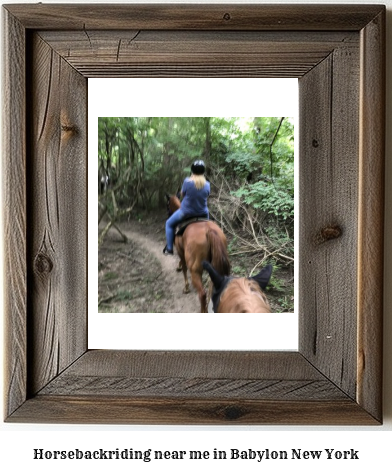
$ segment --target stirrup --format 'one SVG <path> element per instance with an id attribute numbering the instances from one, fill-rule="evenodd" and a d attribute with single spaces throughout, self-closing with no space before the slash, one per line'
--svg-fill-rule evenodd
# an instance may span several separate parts
<path id="1" fill-rule="evenodd" d="M 174 256 L 173 255 L 173 250 L 171 250 L 171 251 L 167 249 L 167 245 L 166 245 L 163 250 L 163 254 L 167 256 L 168 255 Z"/>

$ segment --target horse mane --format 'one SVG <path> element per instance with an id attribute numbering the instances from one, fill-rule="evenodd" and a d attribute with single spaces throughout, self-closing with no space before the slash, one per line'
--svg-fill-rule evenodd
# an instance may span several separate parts
<path id="1" fill-rule="evenodd" d="M 219 313 L 270 313 L 271 311 L 270 306 L 266 297 L 256 281 L 245 278 L 234 278 L 228 285 L 221 295 L 219 306 Z"/>
<path id="2" fill-rule="evenodd" d="M 225 276 L 229 276 L 231 268 L 228 254 L 227 249 L 226 242 L 221 239 L 215 229 L 210 228 L 207 232 L 207 237 L 210 243 L 211 253 L 211 262 L 213 266 L 220 275 Z"/>

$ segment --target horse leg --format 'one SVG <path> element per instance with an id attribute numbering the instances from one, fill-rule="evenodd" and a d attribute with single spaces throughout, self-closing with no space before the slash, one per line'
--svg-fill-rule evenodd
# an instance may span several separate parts
<path id="1" fill-rule="evenodd" d="M 207 297 L 206 302 L 208 308 L 208 306 L 212 297 L 213 289 L 213 284 L 211 280 L 210 281 L 208 286 Z"/>
<path id="2" fill-rule="evenodd" d="M 189 283 L 187 275 L 187 268 L 184 251 L 182 237 L 175 236 L 175 243 L 178 255 L 179 255 L 180 259 L 178 266 L 176 269 L 178 271 L 183 271 L 185 286 L 183 292 L 184 293 L 186 294 L 190 292 Z"/>
<path id="3" fill-rule="evenodd" d="M 191 271 L 191 275 L 192 283 L 196 290 L 197 290 L 200 302 L 201 308 L 200 313 L 204 313 L 208 312 L 207 307 L 207 299 L 206 292 L 203 286 L 202 281 L 201 275 L 200 273 L 195 271 Z"/>
<path id="4" fill-rule="evenodd" d="M 178 266 L 175 270 L 180 271 L 182 270 L 185 284 L 183 292 L 184 294 L 188 294 L 190 292 L 190 288 L 187 273 L 187 267 L 185 258 L 184 253 L 182 249 L 181 248 L 179 252 L 180 260 Z M 178 251 L 178 246 L 177 249 Z"/>
<path id="5" fill-rule="evenodd" d="M 188 294 L 190 291 L 189 283 L 187 273 L 187 267 L 185 261 L 181 261 L 180 264 L 181 264 L 184 277 L 185 285 L 183 292 L 184 294 Z"/>

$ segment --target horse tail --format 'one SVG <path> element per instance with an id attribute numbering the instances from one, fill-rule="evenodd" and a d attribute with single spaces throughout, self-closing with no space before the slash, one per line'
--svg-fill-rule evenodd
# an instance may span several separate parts
<path id="1" fill-rule="evenodd" d="M 230 265 L 226 242 L 224 238 L 221 237 L 215 229 L 210 228 L 207 233 L 207 238 L 209 242 L 210 246 L 210 250 L 211 260 L 212 265 L 220 275 L 225 276 L 230 274 Z"/>

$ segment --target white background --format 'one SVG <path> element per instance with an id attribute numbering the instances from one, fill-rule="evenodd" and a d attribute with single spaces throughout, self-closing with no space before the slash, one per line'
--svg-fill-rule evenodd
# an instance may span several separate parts
<path id="1" fill-rule="evenodd" d="M 387 26 L 387 138 L 385 239 L 386 243 L 385 266 L 384 383 L 384 425 L 380 427 L 307 427 L 295 426 L 217 427 L 167 426 L 159 427 L 145 426 L 29 425 L 0 424 L 0 463 L 2 471 L 53 473 L 84 472 L 94 469 L 95 473 L 106 473 L 110 469 L 117 473 L 150 472 L 190 473 L 223 469 L 228 472 L 269 472 L 273 469 L 288 469 L 292 472 L 345 473 L 355 469 L 356 473 L 381 472 L 390 473 L 390 451 L 392 443 L 392 325 L 391 317 L 392 294 L 390 290 L 392 283 L 392 218 L 391 214 L 392 172 L 390 161 L 392 149 L 392 124 L 391 120 L 392 104 L 391 60 L 392 0 L 385 0 L 388 9 Z M 360 461 L 305 460 L 299 461 L 267 461 L 261 464 L 253 461 L 165 461 L 135 464 L 129 461 L 33 461 L 32 456 L 33 448 L 56 449 L 112 449 L 116 448 L 186 450 L 194 449 L 211 451 L 215 448 L 226 451 L 232 448 L 260 450 L 268 448 L 279 450 L 298 448 L 306 450 L 321 450 L 327 448 L 346 450 L 352 448 L 359 451 Z M 335 0 L 328 3 L 360 3 L 360 1 Z M 382 3 L 378 1 L 367 0 L 366 3 Z M 262 1 L 255 2 L 250 0 L 246 3 L 263 3 Z M 279 3 L 268 0 L 265 3 Z M 297 3 L 288 0 L 283 3 Z M 24 3 L 17 0 L 12 3 Z"/>
<path id="2" fill-rule="evenodd" d="M 296 350 L 298 346 L 298 317 L 293 314 L 255 315 L 147 314 L 140 315 L 128 314 L 98 314 L 97 302 L 98 284 L 97 280 L 98 254 L 96 235 L 97 210 L 96 201 L 96 177 L 98 173 L 97 147 L 98 139 L 98 117 L 151 116 L 155 117 L 208 116 L 229 116 L 242 117 L 261 116 L 292 117 L 297 123 L 298 109 L 298 79 L 209 79 L 180 79 L 90 79 L 88 88 L 89 144 L 89 234 L 94 237 L 89 239 L 89 315 L 88 348 L 106 349 L 239 350 Z"/>

